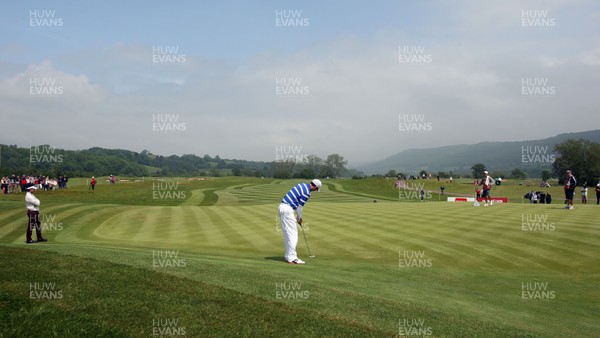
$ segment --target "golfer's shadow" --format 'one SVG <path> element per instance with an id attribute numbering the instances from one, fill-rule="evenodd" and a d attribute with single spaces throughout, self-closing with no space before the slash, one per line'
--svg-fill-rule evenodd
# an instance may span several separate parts
<path id="1" fill-rule="evenodd" d="M 276 261 L 286 262 L 285 258 L 281 256 L 273 256 L 269 257 L 264 257 L 265 260 L 269 260 Z"/>

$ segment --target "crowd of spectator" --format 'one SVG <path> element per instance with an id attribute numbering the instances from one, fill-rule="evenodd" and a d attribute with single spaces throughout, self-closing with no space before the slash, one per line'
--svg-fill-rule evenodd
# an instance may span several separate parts
<path id="1" fill-rule="evenodd" d="M 524 195 L 524 198 L 529 200 L 531 204 L 549 204 L 552 202 L 552 198 L 550 193 L 542 192 L 538 191 L 532 192 L 534 191 L 530 191 L 530 192 Z"/>
<path id="2" fill-rule="evenodd" d="M 6 176 L 2 177 L 1 182 L 2 193 L 7 194 L 12 193 L 25 192 L 29 186 L 35 185 L 39 189 L 46 190 L 67 189 L 68 177 L 64 176 L 64 175 L 57 178 L 51 178 L 47 176 L 37 176 L 23 175 L 21 176 L 14 175 L 10 176 Z"/>

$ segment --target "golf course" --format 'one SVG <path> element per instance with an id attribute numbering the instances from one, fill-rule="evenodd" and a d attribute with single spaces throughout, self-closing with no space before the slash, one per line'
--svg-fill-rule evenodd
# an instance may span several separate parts
<path id="1" fill-rule="evenodd" d="M 408 336 L 455 337 L 583 337 L 600 336 L 600 207 L 593 201 L 583 206 L 576 200 L 574 211 L 563 209 L 562 187 L 541 188 L 508 181 L 492 188 L 492 196 L 507 197 L 509 202 L 477 207 L 467 202 L 446 202 L 447 196 L 473 196 L 473 179 L 445 182 L 445 195 L 439 195 L 440 181 L 416 180 L 412 186 L 428 191 L 423 202 L 412 191 L 394 189 L 394 181 L 383 178 L 324 180 L 321 192 L 313 192 L 304 209 L 304 235 L 299 233 L 298 254 L 306 265 L 286 264 L 277 207 L 288 189 L 302 181 L 235 177 L 179 178 L 143 178 L 124 179 L 113 185 L 102 180 L 91 192 L 85 179 L 70 179 L 68 189 L 37 192 L 45 243 L 25 244 L 27 221 L 23 192 L 0 197 L 0 323 L 0 337 L 139 337 L 162 336 L 210 337 L 387 337 Z M 531 204 L 521 198 L 527 191 L 541 189 L 553 194 L 552 204 Z"/>

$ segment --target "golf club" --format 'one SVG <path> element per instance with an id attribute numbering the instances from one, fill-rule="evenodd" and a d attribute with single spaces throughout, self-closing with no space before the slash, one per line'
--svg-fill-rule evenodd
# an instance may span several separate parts
<path id="1" fill-rule="evenodd" d="M 300 226 L 302 230 L 303 236 L 305 240 L 307 247 L 309 255 L 309 258 L 315 258 L 315 255 L 311 255 L 310 248 L 308 244 L 307 240 L 302 224 L 299 223 Z"/>

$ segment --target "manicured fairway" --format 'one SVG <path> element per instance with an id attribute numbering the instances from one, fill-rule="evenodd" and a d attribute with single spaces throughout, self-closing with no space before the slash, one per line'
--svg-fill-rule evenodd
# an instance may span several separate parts
<path id="1" fill-rule="evenodd" d="M 1 336 L 78 336 L 77 331 L 103 335 L 152 336 L 161 320 L 172 319 L 166 327 L 189 336 L 389 336 L 418 334 L 436 336 L 592 336 L 600 334 L 600 294 L 600 205 L 576 205 L 576 210 L 562 210 L 561 204 L 537 205 L 514 203 L 479 208 L 467 203 L 425 202 L 404 203 L 393 199 L 395 192 L 380 186 L 372 190 L 345 185 L 343 181 L 326 181 L 322 193 L 314 193 L 305 209 L 306 234 L 314 259 L 309 259 L 301 234 L 298 247 L 299 256 L 308 262 L 304 267 L 283 263 L 283 243 L 276 212 L 281 197 L 297 181 L 222 178 L 202 181 L 182 180 L 170 187 L 171 199 L 153 192 L 162 189 L 152 181 L 100 185 L 94 194 L 77 185 L 68 191 L 40 193 L 48 243 L 24 245 L 25 218 L 23 195 L 4 197 L 0 204 L 0 249 L 2 253 Z M 53 282 L 63 295 L 62 299 L 30 298 L 31 283 Z M 35 318 L 42 320 L 41 332 L 28 331 Z"/>

